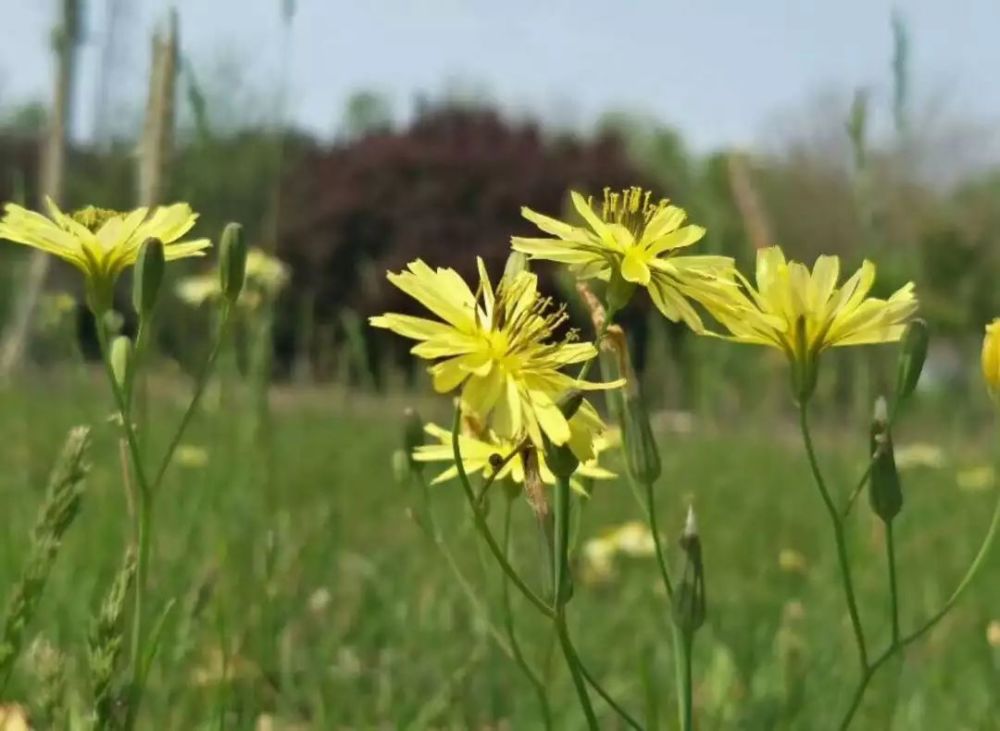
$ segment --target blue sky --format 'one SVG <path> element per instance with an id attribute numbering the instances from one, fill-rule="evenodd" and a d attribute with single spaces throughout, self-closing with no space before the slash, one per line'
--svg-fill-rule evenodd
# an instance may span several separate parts
<path id="1" fill-rule="evenodd" d="M 399 116 L 406 116 L 417 93 L 436 94 L 454 86 L 481 90 L 510 109 L 535 113 L 562 124 L 586 126 L 609 108 L 642 111 L 679 128 L 698 150 L 727 144 L 752 145 L 766 138 L 777 119 L 792 117 L 820 93 L 847 93 L 858 85 L 872 86 L 878 103 L 889 104 L 890 11 L 896 5 L 908 22 L 912 39 L 913 83 L 916 99 L 936 99 L 953 113 L 989 126 L 1000 120 L 1000 95 L 993 76 L 1000 65 L 1000 4 L 995 0 L 912 0 L 893 3 L 886 0 L 707 0 L 683 2 L 654 0 L 297 0 L 290 38 L 290 116 L 305 127 L 326 135 L 335 132 L 347 96 L 361 87 L 385 92 Z M 128 31 L 121 36 L 114 97 L 125 118 L 141 104 L 151 28 L 172 4 L 179 10 L 183 53 L 199 76 L 211 78 L 223 59 L 239 65 L 251 89 L 222 102 L 253 107 L 254 89 L 264 90 L 280 74 L 281 0 L 118 0 L 128 6 Z M 51 70 L 48 37 L 59 0 L 0 0 L 8 32 L 0 49 L 0 105 L 47 96 Z M 75 133 L 86 137 L 95 120 L 96 76 L 107 0 L 84 0 L 88 14 Z M 258 96 L 255 113 L 267 116 Z"/>

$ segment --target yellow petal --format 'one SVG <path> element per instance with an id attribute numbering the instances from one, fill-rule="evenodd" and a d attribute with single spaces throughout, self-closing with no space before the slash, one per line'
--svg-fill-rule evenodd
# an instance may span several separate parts
<path id="1" fill-rule="evenodd" d="M 644 286 L 648 286 L 650 279 L 650 269 L 640 257 L 637 252 L 629 251 L 623 258 L 621 268 L 621 273 L 624 280 Z"/>

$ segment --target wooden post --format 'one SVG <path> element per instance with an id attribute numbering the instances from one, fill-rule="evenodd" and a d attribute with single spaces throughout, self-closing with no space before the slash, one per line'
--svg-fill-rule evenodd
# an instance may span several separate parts
<path id="1" fill-rule="evenodd" d="M 169 165 L 173 144 L 175 113 L 175 95 L 177 64 L 177 12 L 171 11 L 165 32 L 159 30 L 154 33 L 152 45 L 152 59 L 146 115 L 139 152 L 137 197 L 139 205 L 152 207 L 160 203 L 168 181 Z"/>

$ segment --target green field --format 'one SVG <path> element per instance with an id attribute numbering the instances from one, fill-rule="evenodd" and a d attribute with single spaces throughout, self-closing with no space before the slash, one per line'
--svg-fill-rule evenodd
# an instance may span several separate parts
<path id="1" fill-rule="evenodd" d="M 406 398 L 375 400 L 322 389 L 298 392 L 280 387 L 274 392 L 271 437 L 249 446 L 241 393 L 226 393 L 196 423 L 185 442 L 208 448 L 207 465 L 174 465 L 157 505 L 151 595 L 154 609 L 174 599 L 139 726 L 148 729 L 542 728 L 533 690 L 489 633 L 502 619 L 494 613 L 488 625 L 455 581 L 447 562 L 407 515 L 420 494 L 395 482 L 390 463 Z M 660 516 L 672 547 L 689 501 L 698 511 L 706 564 L 710 618 L 694 649 L 698 729 L 833 728 L 858 677 L 828 526 L 791 421 L 772 418 L 724 426 L 696 424 L 688 433 L 660 432 L 666 470 L 658 485 Z M 4 509 L 0 586 L 10 587 L 19 572 L 48 471 L 69 425 L 94 425 L 93 464 L 80 517 L 72 526 L 28 637 L 40 636 L 66 654 L 70 705 L 87 710 L 85 646 L 88 624 L 119 564 L 129 531 L 115 433 L 99 371 L 25 376 L 0 396 L 0 502 Z M 1000 556 L 996 553 L 955 612 L 876 677 L 857 722 L 857 729 L 992 729 L 1000 726 L 1000 648 L 989 646 L 985 628 L 998 616 Z M 899 430 L 898 447 L 913 430 L 945 448 L 945 466 L 906 470 L 906 505 L 897 526 L 904 631 L 937 609 L 961 577 L 986 528 L 995 497 L 990 486 L 957 486 L 956 472 L 988 462 L 989 425 L 941 428 L 942 418 L 923 412 Z M 578 582 L 569 608 L 572 630 L 584 661 L 610 692 L 650 728 L 671 728 L 675 718 L 668 610 L 652 558 L 621 559 L 611 581 Z M 876 651 L 889 639 L 885 565 L 879 525 L 862 499 L 848 526 L 863 617 Z M 480 549 L 457 484 L 433 488 L 433 509 L 455 555 L 486 606 L 500 605 L 500 574 Z M 519 640 L 547 680 L 556 728 L 577 729 L 583 724 L 561 657 L 552 653 L 548 626 L 517 596 L 513 598 Z M 601 484 L 582 510 L 577 544 L 641 514 L 625 482 Z M 863 467 L 866 427 L 819 430 L 819 444 L 830 478 L 845 492 Z M 529 577 L 540 580 L 539 533 L 521 498 L 512 505 L 516 559 Z M 155 446 L 179 416 L 183 387 L 171 381 L 151 387 L 150 421 L 165 433 L 145 435 Z M 39 684 L 30 654 L 20 661 L 6 700 L 34 702 Z M 499 533 L 506 499 L 497 491 L 489 513 Z M 624 727 L 596 698 L 602 729 Z M 423 403 L 423 410 L 446 420 L 446 402 Z"/>

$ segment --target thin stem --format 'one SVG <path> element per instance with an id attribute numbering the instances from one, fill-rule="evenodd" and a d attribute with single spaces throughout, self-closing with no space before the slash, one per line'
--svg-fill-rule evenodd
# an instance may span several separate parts
<path id="1" fill-rule="evenodd" d="M 525 440 L 500 460 L 500 462 L 488 477 L 484 481 L 480 488 L 477 498 L 477 504 L 481 509 L 489 490 L 496 480 L 497 477 L 503 469 L 527 444 L 527 440 Z"/>
<path id="2" fill-rule="evenodd" d="M 621 706 L 614 699 L 599 683 L 588 670 L 586 666 L 577 657 L 579 664 L 579 669 L 586 681 L 594 690 L 620 717 L 628 726 L 636 731 L 644 731 L 642 725 Z"/>
<path id="3" fill-rule="evenodd" d="M 157 491 L 161 485 L 166 472 L 172 462 L 173 456 L 182 439 L 184 434 L 199 406 L 213 368 L 220 352 L 231 317 L 232 307 L 227 301 L 223 306 L 223 310 L 211 350 L 196 380 L 194 394 L 165 452 L 152 484 L 152 490 Z"/>
<path id="4" fill-rule="evenodd" d="M 890 594 L 890 607 L 892 627 L 892 645 L 898 644 L 900 637 L 899 606 L 897 574 L 893 528 L 893 524 L 891 520 L 885 524 L 885 540 L 888 570 L 888 575 Z"/>
<path id="5" fill-rule="evenodd" d="M 461 423 L 461 408 L 456 406 L 455 417 L 452 433 L 452 444 L 454 457 L 459 479 L 468 502 L 473 513 L 475 524 L 484 541 L 503 571 L 523 595 L 541 612 L 549 618 L 553 618 L 555 613 L 552 608 L 535 593 L 524 581 L 506 559 L 476 503 L 476 498 L 464 465 L 459 438 Z"/>
<path id="6" fill-rule="evenodd" d="M 569 564 L 568 560 L 570 513 L 570 487 L 568 475 L 558 475 L 556 479 L 554 505 L 555 529 L 555 542 L 553 556 L 553 590 L 555 610 L 554 624 L 559 642 L 574 683 L 580 705 L 587 720 L 589 728 L 595 730 L 599 728 L 588 693 L 585 679 L 580 669 L 580 661 L 570 639 L 566 618 L 565 607 L 569 597 Z"/>
<path id="7" fill-rule="evenodd" d="M 653 539 L 658 565 L 663 583 L 669 599 L 673 597 L 673 587 L 662 544 L 657 522 L 653 483 L 649 482 L 644 485 L 645 491 L 647 515 Z"/>
<path id="8" fill-rule="evenodd" d="M 596 731 L 600 728 L 588 695 L 585 678 L 581 670 L 581 666 L 568 632 L 564 608 L 557 611 L 554 621 L 557 637 L 567 663 L 580 704 L 586 718 L 588 729 Z"/>
<path id="9" fill-rule="evenodd" d="M 842 512 L 842 519 L 846 519 L 849 515 L 857 499 L 860 495 L 868 481 L 875 463 L 875 454 L 870 459 L 868 465 L 857 483 L 849 495 L 848 499 Z"/>
<path id="10" fill-rule="evenodd" d="M 686 648 L 687 641 L 682 630 L 675 621 L 671 621 L 672 644 L 674 663 L 675 694 L 677 699 L 678 721 L 678 727 L 685 730 L 689 729 L 690 720 L 693 716 L 691 709 L 692 703 L 689 664 L 689 652 Z"/>
<path id="11" fill-rule="evenodd" d="M 950 612 L 967 589 L 982 567 L 996 537 L 1000 523 L 1000 497 L 998 497 L 988 530 L 976 555 L 959 584 L 939 611 L 927 620 L 915 630 L 899 639 L 886 650 L 864 671 L 847 710 L 839 727 L 843 731 L 848 728 L 859 707 L 867 686 L 877 671 L 896 654 L 920 638 L 929 631 Z"/>
<path id="12" fill-rule="evenodd" d="M 143 463 L 138 439 L 135 431 L 127 395 L 115 375 L 110 360 L 110 345 L 104 313 L 95 313 L 96 327 L 106 373 L 122 424 L 138 488 L 137 495 L 135 534 L 138 545 L 130 653 L 133 689 L 136 694 L 140 694 L 144 611 L 144 603 L 151 547 L 152 517 L 152 494 Z M 129 706 L 129 715 L 132 720 L 138 700 L 134 697 Z"/>
<path id="13" fill-rule="evenodd" d="M 681 726 L 684 731 L 691 731 L 693 727 L 693 688 L 692 665 L 692 656 L 693 634 L 682 632 L 681 651 L 682 659 L 682 691 L 683 695 Z"/>
<path id="14" fill-rule="evenodd" d="M 859 661 L 863 673 L 868 669 L 868 655 L 864 632 L 861 622 L 854 589 L 843 526 L 840 516 L 826 485 L 817 460 L 808 424 L 807 402 L 803 399 L 799 404 L 799 417 L 801 433 L 813 475 L 825 506 L 829 515 L 834 534 L 842 582 L 858 653 Z"/>
<path id="15" fill-rule="evenodd" d="M 508 577 L 504 574 L 502 580 L 502 607 L 504 618 L 504 624 L 513 658 L 532 685 L 539 702 L 545 729 L 552 729 L 552 722 L 551 711 L 544 683 L 531 667 L 523 653 L 515 632 Z M 503 536 L 503 545 L 504 555 L 510 560 L 511 519 L 512 515 L 511 507 L 512 501 L 505 500 Z"/>

